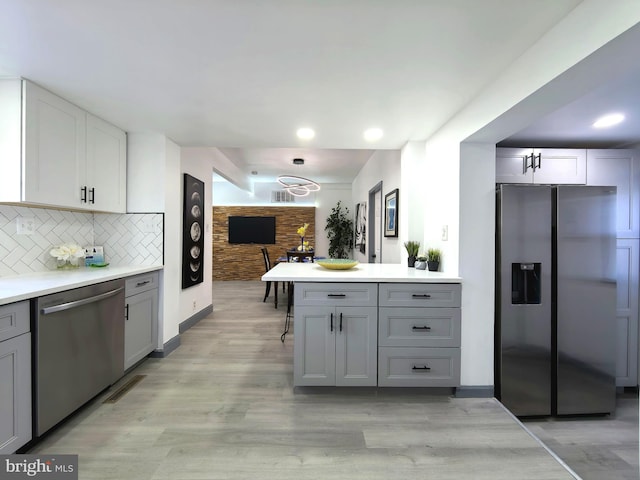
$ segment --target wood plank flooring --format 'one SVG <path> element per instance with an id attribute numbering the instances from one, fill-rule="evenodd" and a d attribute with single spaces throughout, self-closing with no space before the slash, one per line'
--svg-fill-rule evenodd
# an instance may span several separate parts
<path id="1" fill-rule="evenodd" d="M 184 479 L 279 479 L 401 480 L 414 479 L 569 480 L 574 478 L 493 399 L 464 399 L 412 389 L 292 389 L 292 336 L 279 342 L 287 304 L 274 308 L 273 295 L 263 304 L 264 284 L 251 282 L 214 282 L 214 312 L 182 335 L 180 347 L 165 359 L 148 359 L 37 444 L 29 453 L 78 454 L 80 479 L 134 479 L 141 480 Z M 133 375 L 147 375 L 114 404 L 101 403 Z"/>

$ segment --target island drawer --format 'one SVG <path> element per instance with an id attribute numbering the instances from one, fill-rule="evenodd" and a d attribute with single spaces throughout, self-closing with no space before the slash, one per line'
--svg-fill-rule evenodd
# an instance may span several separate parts
<path id="1" fill-rule="evenodd" d="M 150 273 L 141 274 L 131 277 L 125 279 L 125 296 L 129 296 L 144 292 L 149 290 L 158 288 L 159 280 L 159 275 L 157 271 L 149 272 Z"/>
<path id="2" fill-rule="evenodd" d="M 381 283 L 379 287 L 379 306 L 385 307 L 460 307 L 461 303 L 461 288 L 460 284 L 399 283 Z"/>
<path id="3" fill-rule="evenodd" d="M 457 308 L 419 308 L 397 307 L 380 307 L 379 312 L 379 325 L 378 342 L 380 346 L 399 347 L 460 347 L 460 340 L 461 310 Z"/>
<path id="4" fill-rule="evenodd" d="M 460 348 L 412 348 L 380 347 L 378 362 L 378 386 L 385 387 L 454 387 L 460 384 Z"/>
<path id="5" fill-rule="evenodd" d="M 30 331 L 30 307 L 29 302 L 27 299 L 26 301 L 18 302 L 0 306 L 0 341 L 7 340 Z"/>
<path id="6" fill-rule="evenodd" d="M 377 283 L 306 283 L 302 282 L 294 284 L 294 299 L 295 305 L 310 306 L 336 305 L 353 306 L 377 306 L 378 296 Z"/>

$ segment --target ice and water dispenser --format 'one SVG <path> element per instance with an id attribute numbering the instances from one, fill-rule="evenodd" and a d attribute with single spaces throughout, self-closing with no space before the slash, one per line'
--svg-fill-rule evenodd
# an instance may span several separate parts
<path id="1" fill-rule="evenodd" d="M 541 263 L 512 263 L 512 286 L 511 290 L 512 294 L 512 304 L 541 304 Z"/>

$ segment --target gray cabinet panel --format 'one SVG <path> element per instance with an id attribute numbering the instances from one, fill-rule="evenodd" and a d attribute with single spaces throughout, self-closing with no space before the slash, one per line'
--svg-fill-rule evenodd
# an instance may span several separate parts
<path id="1" fill-rule="evenodd" d="M 144 358 L 155 348 L 157 337 L 158 305 L 158 290 L 154 288 L 138 294 L 126 297 L 125 300 L 125 309 L 126 313 L 124 334 L 125 338 L 124 348 L 125 354 L 124 366 L 125 370 Z"/>
<path id="2" fill-rule="evenodd" d="M 331 317 L 334 313 L 334 309 L 316 306 L 300 307 L 296 306 L 294 322 L 294 386 L 335 386 L 335 325 Z"/>
<path id="3" fill-rule="evenodd" d="M 637 386 L 638 382 L 638 281 L 639 274 L 638 263 L 640 241 L 636 239 L 617 239 L 617 269 L 616 336 L 616 350 L 617 354 L 616 367 L 616 386 L 620 387 L 627 386 Z"/>
<path id="4" fill-rule="evenodd" d="M 460 347 L 460 333 L 461 312 L 459 308 L 432 308 L 380 307 L 379 312 L 379 346 L 434 347 Z"/>
<path id="5" fill-rule="evenodd" d="M 0 307 L 0 342 L 27 332 L 30 330 L 30 309 L 28 301 L 24 301 L 1 306 Z"/>
<path id="6" fill-rule="evenodd" d="M 433 348 L 381 347 L 379 351 L 378 370 L 379 368 L 378 386 L 411 387 L 440 387 L 458 385 L 460 381 L 460 348 Z"/>
<path id="7" fill-rule="evenodd" d="M 460 302 L 461 288 L 460 284 L 428 284 L 406 283 L 381 283 L 379 289 L 379 305 L 393 307 L 460 307 Z"/>
<path id="8" fill-rule="evenodd" d="M 26 333 L 0 343 L 0 402 L 0 454 L 11 454 L 31 440 L 32 426 L 31 420 L 32 416 L 31 403 L 31 333 Z"/>
<path id="9" fill-rule="evenodd" d="M 616 209 L 617 217 L 617 238 L 638 238 L 640 234 L 639 224 L 640 220 L 639 210 L 640 206 L 640 158 L 638 150 L 628 149 L 589 149 L 587 153 L 587 184 L 599 186 L 617 186 L 617 205 Z"/>
<path id="10" fill-rule="evenodd" d="M 320 305 L 343 306 L 377 306 L 378 298 L 378 285 L 375 283 L 296 283 L 295 290 L 295 305 Z"/>

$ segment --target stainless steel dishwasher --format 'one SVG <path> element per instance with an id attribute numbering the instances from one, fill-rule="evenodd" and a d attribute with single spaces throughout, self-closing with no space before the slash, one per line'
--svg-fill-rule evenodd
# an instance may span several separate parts
<path id="1" fill-rule="evenodd" d="M 35 415 L 34 430 L 35 436 L 40 436 L 124 375 L 124 279 L 119 279 L 36 298 L 34 373 Z"/>

